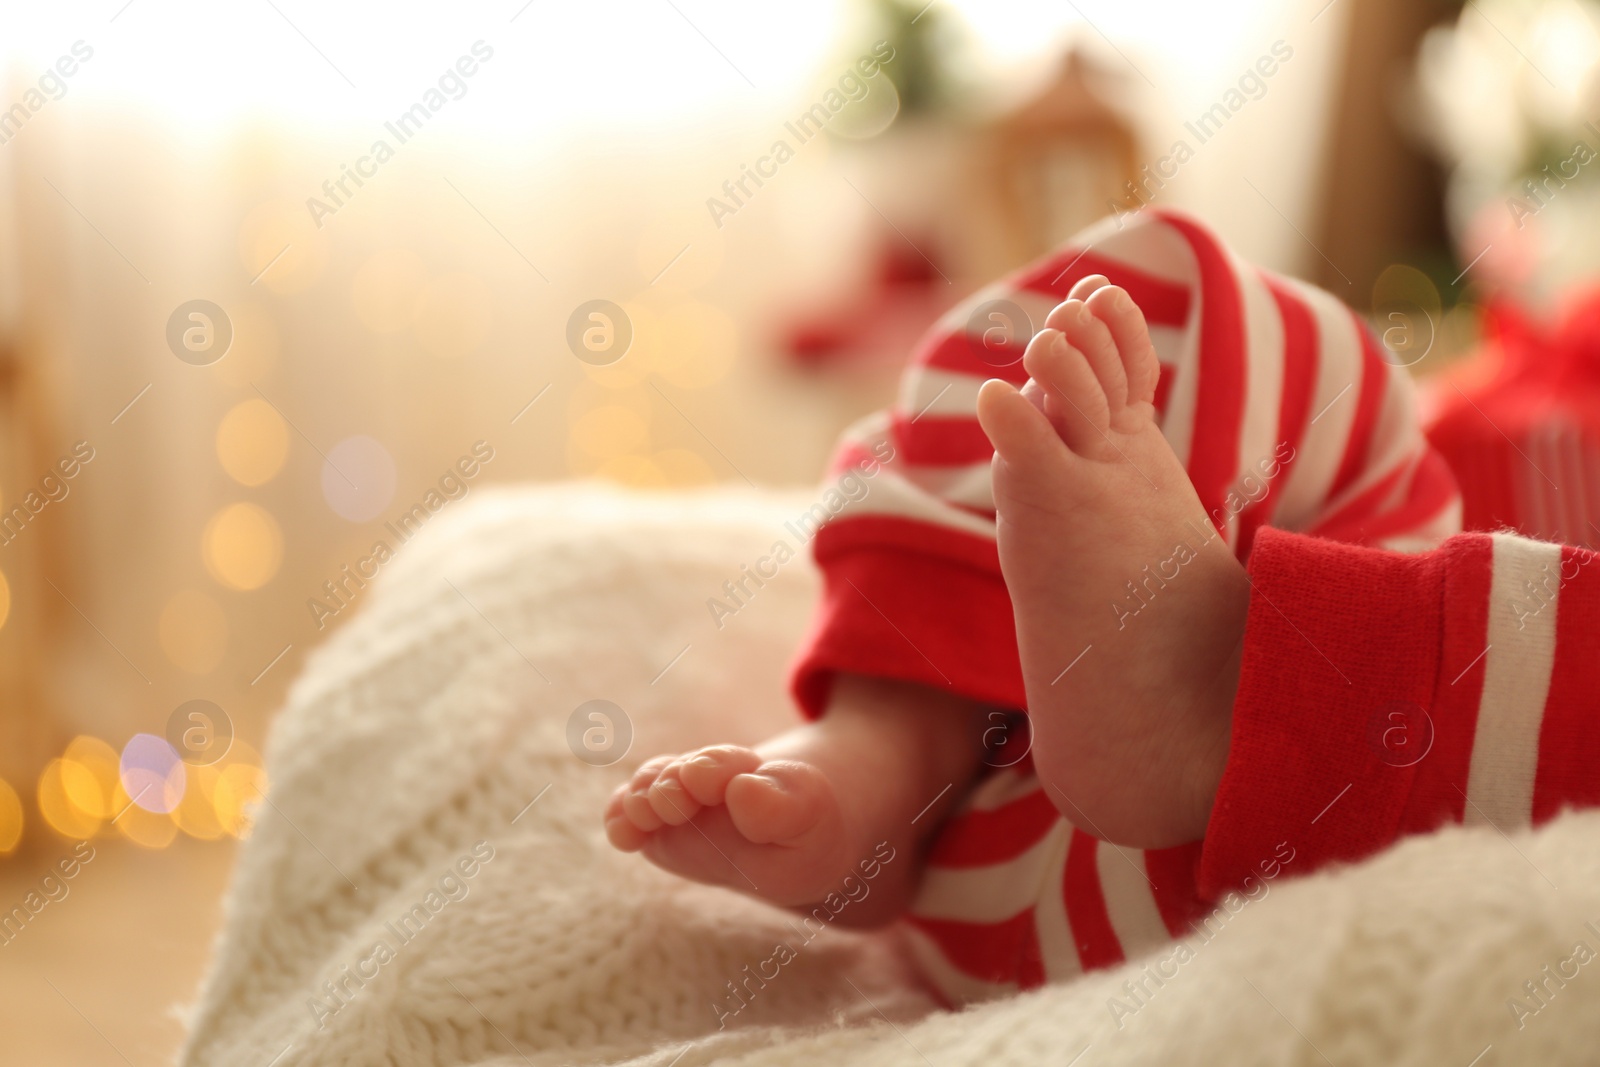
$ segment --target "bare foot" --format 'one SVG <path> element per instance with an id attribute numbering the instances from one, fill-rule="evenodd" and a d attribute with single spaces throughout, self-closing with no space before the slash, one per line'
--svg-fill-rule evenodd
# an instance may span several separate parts
<path id="1" fill-rule="evenodd" d="M 814 764 L 792 759 L 765 759 L 754 749 L 723 744 L 675 756 L 659 756 L 642 765 L 629 783 L 615 791 L 604 816 L 609 841 L 622 851 L 642 851 L 656 865 L 690 878 L 754 893 L 781 905 L 797 905 L 819 899 L 833 889 L 852 861 L 845 847 L 842 810 L 830 779 Z"/>
<path id="2" fill-rule="evenodd" d="M 683 877 L 740 891 L 786 907 L 804 908 L 837 893 L 852 900 L 836 917 L 841 926 L 875 926 L 897 917 L 909 902 L 919 877 L 921 844 L 965 792 L 979 766 L 984 709 L 953 696 L 897 682 L 840 675 L 826 716 L 751 748 L 724 744 L 649 760 L 611 798 L 603 814 L 608 838 L 618 850 L 642 852 L 652 863 Z"/>
<path id="3" fill-rule="evenodd" d="M 1132 847 L 1164 847 L 1202 838 L 1226 756 L 1249 593 L 1246 572 L 1214 530 L 1183 467 L 1160 432 L 1152 402 L 1159 369 L 1142 314 L 1124 291 L 1098 276 L 1083 280 L 1051 314 L 1023 357 L 1031 379 L 1020 393 L 1004 381 L 987 381 L 979 395 L 978 417 L 996 449 L 993 471 L 1001 565 L 1013 602 L 1034 743 L 1033 762 L 1061 813 L 1086 831 Z"/>

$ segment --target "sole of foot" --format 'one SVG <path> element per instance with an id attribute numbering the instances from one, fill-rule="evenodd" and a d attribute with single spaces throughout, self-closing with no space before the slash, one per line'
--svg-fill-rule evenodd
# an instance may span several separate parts
<path id="1" fill-rule="evenodd" d="M 1225 761 L 1249 591 L 1246 573 L 1213 527 L 1181 463 L 1161 433 L 1153 400 L 1160 368 L 1142 314 L 1126 292 L 1099 276 L 1083 279 L 1030 342 L 1023 359 L 1031 380 L 1019 391 L 1003 381 L 986 382 L 979 394 L 978 417 L 996 449 L 993 466 L 999 557 L 1013 604 L 1034 744 L 1034 764 L 1061 813 L 1085 831 L 1131 847 L 1165 847 L 1201 838 Z"/>

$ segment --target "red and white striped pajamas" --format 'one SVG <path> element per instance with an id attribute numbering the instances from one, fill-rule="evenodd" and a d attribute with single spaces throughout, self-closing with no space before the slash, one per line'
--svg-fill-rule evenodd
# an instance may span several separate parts
<path id="1" fill-rule="evenodd" d="M 1023 383 L 1022 338 L 998 357 L 968 326 L 975 307 L 1004 298 L 1039 323 L 1080 278 L 1099 272 L 1128 291 L 1147 317 L 1162 369 L 1156 397 L 1163 433 L 1185 466 L 1218 532 L 1249 566 L 1254 586 L 1229 760 L 1205 841 L 1159 852 L 1117 848 L 1075 829 L 1058 814 L 1051 793 L 1071 783 L 1042 784 L 1025 764 L 990 774 L 936 836 L 908 924 L 930 977 L 952 1002 L 979 998 L 1109 965 L 1188 931 L 1234 889 L 1376 851 L 1401 836 L 1456 819 L 1509 827 L 1548 817 L 1564 803 L 1600 802 L 1600 756 L 1600 730 L 1587 726 L 1598 686 L 1583 687 L 1579 645 L 1600 635 L 1600 572 L 1587 553 L 1503 535 L 1460 535 L 1460 503 L 1451 474 L 1420 433 L 1408 376 L 1388 363 L 1370 331 L 1333 296 L 1243 263 L 1201 224 L 1177 212 L 1150 210 L 1090 229 L 1067 247 L 976 296 L 941 320 L 915 351 L 895 407 L 850 429 L 833 460 L 837 472 L 894 449 L 864 496 L 819 530 L 813 550 L 824 575 L 824 599 L 795 669 L 794 692 L 807 715 L 823 714 L 834 672 L 845 671 L 942 687 L 999 707 L 1025 707 L 1012 613 L 995 550 L 989 443 L 974 418 L 977 388 L 990 376 Z"/>

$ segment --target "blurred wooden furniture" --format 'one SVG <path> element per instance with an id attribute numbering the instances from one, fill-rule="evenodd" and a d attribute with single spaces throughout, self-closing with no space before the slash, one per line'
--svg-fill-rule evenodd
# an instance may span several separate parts
<path id="1" fill-rule="evenodd" d="M 1129 120 L 1110 105 L 1103 87 L 1114 83 L 1115 77 L 1074 48 L 1065 54 L 1053 79 L 1020 105 L 1000 116 L 987 131 L 988 148 L 980 154 L 980 192 L 994 199 L 1000 225 L 995 237 L 999 256 L 1015 267 L 1062 243 L 1085 226 L 1126 204 L 1128 186 L 1139 178 L 1139 141 Z"/>
<path id="2" fill-rule="evenodd" d="M 1450 243 L 1444 209 L 1444 179 L 1440 167 L 1401 125 L 1399 95 L 1420 42 L 1428 28 L 1460 7 L 1440 0 L 1399 4 L 1386 0 L 1352 0 L 1347 16 L 1348 38 L 1328 135 L 1319 221 L 1311 236 L 1321 253 L 1311 263 L 1313 281 L 1361 309 L 1369 308 L 1375 280 L 1396 259 L 1449 261 Z"/>
<path id="3" fill-rule="evenodd" d="M 861 362 L 898 365 L 921 332 L 945 309 L 972 290 L 1043 255 L 1098 219 L 1140 205 L 1132 190 L 1140 179 L 1139 142 L 1131 121 L 1108 103 L 1109 90 L 1119 79 L 1075 48 L 1063 54 L 1053 76 L 1033 94 L 976 122 L 951 114 L 926 110 L 907 115 L 862 149 L 862 162 L 872 170 L 870 203 L 894 206 L 883 218 L 867 213 L 868 245 L 863 258 L 870 266 L 836 305 L 819 313 L 809 311 L 786 331 L 784 350 L 806 368 Z"/>

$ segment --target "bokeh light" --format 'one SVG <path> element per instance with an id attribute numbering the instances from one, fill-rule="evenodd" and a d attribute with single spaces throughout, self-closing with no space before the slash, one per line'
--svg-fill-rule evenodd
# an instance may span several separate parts
<path id="1" fill-rule="evenodd" d="M 224 831 L 214 808 L 215 789 L 220 773 L 214 765 L 191 765 L 187 768 L 188 783 L 181 801 L 171 813 L 172 820 L 186 835 L 203 840 L 215 840 L 223 836 Z"/>
<path id="2" fill-rule="evenodd" d="M 1421 369 L 1419 365 L 1439 344 L 1443 326 L 1443 310 L 1441 296 L 1435 284 L 1425 273 L 1407 264 L 1395 263 L 1385 268 L 1374 282 L 1371 301 L 1371 318 L 1379 335 L 1385 357 L 1396 365 Z"/>
<path id="3" fill-rule="evenodd" d="M 261 397 L 247 399 L 234 406 L 221 420 L 216 434 L 216 452 L 223 469 L 239 484 L 250 487 L 265 484 L 279 473 L 288 454 L 289 434 L 287 425 L 272 405 Z"/>
<path id="4" fill-rule="evenodd" d="M 692 486 L 713 484 L 718 481 L 716 473 L 703 457 L 694 451 L 683 448 L 670 448 L 654 454 L 651 458 L 662 474 L 667 484 L 674 486 Z"/>
<path id="5" fill-rule="evenodd" d="M 0 854 L 7 854 L 15 850 L 22 838 L 24 827 L 24 812 L 20 798 L 14 788 L 5 779 L 0 779 Z"/>
<path id="6" fill-rule="evenodd" d="M 868 91 L 863 97 L 848 103 L 829 125 L 829 134 L 857 140 L 868 139 L 881 133 L 891 125 L 900 112 L 901 99 L 893 81 L 887 77 L 874 77 L 866 80 Z"/>
<path id="7" fill-rule="evenodd" d="M 241 264 L 252 280 L 276 293 L 289 294 L 304 291 L 321 276 L 328 257 L 328 239 L 316 226 L 302 200 L 278 199 L 261 204 L 246 216 L 239 229 L 239 255 Z"/>
<path id="8" fill-rule="evenodd" d="M 428 280 L 417 296 L 412 322 L 413 331 L 423 349 L 433 355 L 448 358 L 462 357 L 476 350 L 488 337 L 493 321 L 493 304 L 486 286 L 475 274 L 451 273 Z"/>
<path id="9" fill-rule="evenodd" d="M 225 357 L 210 369 L 224 384 L 245 390 L 269 376 L 277 364 L 280 346 L 279 330 L 271 312 L 264 304 L 254 301 L 245 300 L 229 303 L 227 310 L 234 328 L 233 343 Z"/>
<path id="10" fill-rule="evenodd" d="M 283 540 L 278 524 L 267 511 L 251 503 L 241 502 L 227 506 L 215 514 L 205 528 L 202 539 L 202 556 L 208 572 L 220 583 L 235 590 L 246 591 L 260 588 L 277 573 L 282 560 Z"/>
<path id="11" fill-rule="evenodd" d="M 649 458 L 633 455 L 624 455 L 608 459 L 595 470 L 596 476 L 635 488 L 658 488 L 666 486 L 667 478 L 658 466 Z"/>
<path id="12" fill-rule="evenodd" d="M 356 317 L 366 327 L 376 333 L 385 335 L 403 332 L 411 325 L 418 295 L 426 279 L 426 267 L 420 256 L 407 249 L 393 249 L 376 253 L 367 259 L 355 273 L 352 284 L 351 300 Z"/>
<path id="13" fill-rule="evenodd" d="M 147 811 L 136 803 L 129 806 L 115 821 L 113 825 L 122 836 L 140 846 L 151 849 L 160 849 L 170 845 L 177 835 L 177 826 L 167 814 Z"/>
<path id="14" fill-rule="evenodd" d="M 8 618 L 11 604 L 11 596 L 8 581 L 3 571 L 0 571 L 0 627 L 3 627 Z"/>
<path id="15" fill-rule="evenodd" d="M 722 380 L 733 366 L 738 344 L 738 331 L 732 319 L 724 312 L 710 305 L 694 301 L 685 301 L 661 312 L 658 326 L 659 334 L 650 348 L 652 370 L 673 386 L 688 389 L 703 388 Z"/>
<path id="16" fill-rule="evenodd" d="M 69 801 L 81 812 L 99 819 L 112 819 L 127 801 L 125 795 L 119 802 L 120 776 L 120 759 L 117 751 L 101 739 L 89 736 L 78 736 L 67 746 L 62 759 L 62 782 Z"/>
<path id="17" fill-rule="evenodd" d="M 625 389 L 645 384 L 651 366 L 650 353 L 656 330 L 656 316 L 649 306 L 637 301 L 621 303 L 630 321 L 633 332 L 633 340 L 626 355 L 615 363 L 600 365 L 583 362 L 582 367 L 586 377 L 596 384 L 609 389 Z"/>
<path id="18" fill-rule="evenodd" d="M 180 590 L 172 595 L 163 607 L 158 623 L 159 643 L 170 662 L 188 674 L 206 675 L 219 664 L 227 648 L 228 630 L 226 614 L 212 598 L 197 590 Z"/>
<path id="19" fill-rule="evenodd" d="M 181 802 L 187 784 L 186 767 L 175 750 L 165 739 L 152 734 L 140 733 L 130 738 L 123 749 L 120 764 L 120 775 L 122 786 L 134 804 L 146 811 L 166 815 Z"/>
<path id="20" fill-rule="evenodd" d="M 573 420 L 570 437 L 571 444 L 585 456 L 599 460 L 637 453 L 647 446 L 649 439 L 648 421 L 635 410 L 617 404 L 606 404 L 592 407 L 579 413 Z"/>
<path id="21" fill-rule="evenodd" d="M 78 811 L 95 818 L 109 818 L 105 809 L 109 807 L 110 797 L 105 793 L 93 772 L 86 766 L 70 759 L 62 758 L 59 763 L 59 771 L 62 789 L 68 802 Z"/>
<path id="22" fill-rule="evenodd" d="M 63 760 L 57 758 L 48 762 L 38 778 L 36 797 L 41 816 L 52 829 L 65 837 L 86 840 L 97 834 L 103 820 L 80 809 L 70 801 L 63 779 Z"/>
<path id="23" fill-rule="evenodd" d="M 643 229 L 638 242 L 636 260 L 641 276 L 651 288 L 669 292 L 687 292 L 712 280 L 720 270 L 723 260 L 723 244 L 720 231 L 706 229 L 706 212 L 699 207 L 665 212 L 653 216 Z"/>
<path id="24" fill-rule="evenodd" d="M 330 509 L 350 522 L 366 522 L 382 514 L 394 500 L 397 478 L 394 460 L 382 444 L 370 436 L 358 435 L 343 440 L 329 449 L 321 474 L 322 493 Z"/>
<path id="25" fill-rule="evenodd" d="M 224 831 L 232 836 L 241 838 L 248 836 L 256 807 L 268 793 L 270 788 L 266 774 L 261 768 L 250 763 L 232 763 L 221 769 L 214 787 L 213 804 L 217 820 Z"/>
<path id="26" fill-rule="evenodd" d="M 235 737 L 228 751 L 225 763 L 229 764 L 240 763 L 261 766 L 263 762 L 258 750 L 242 739 Z"/>

